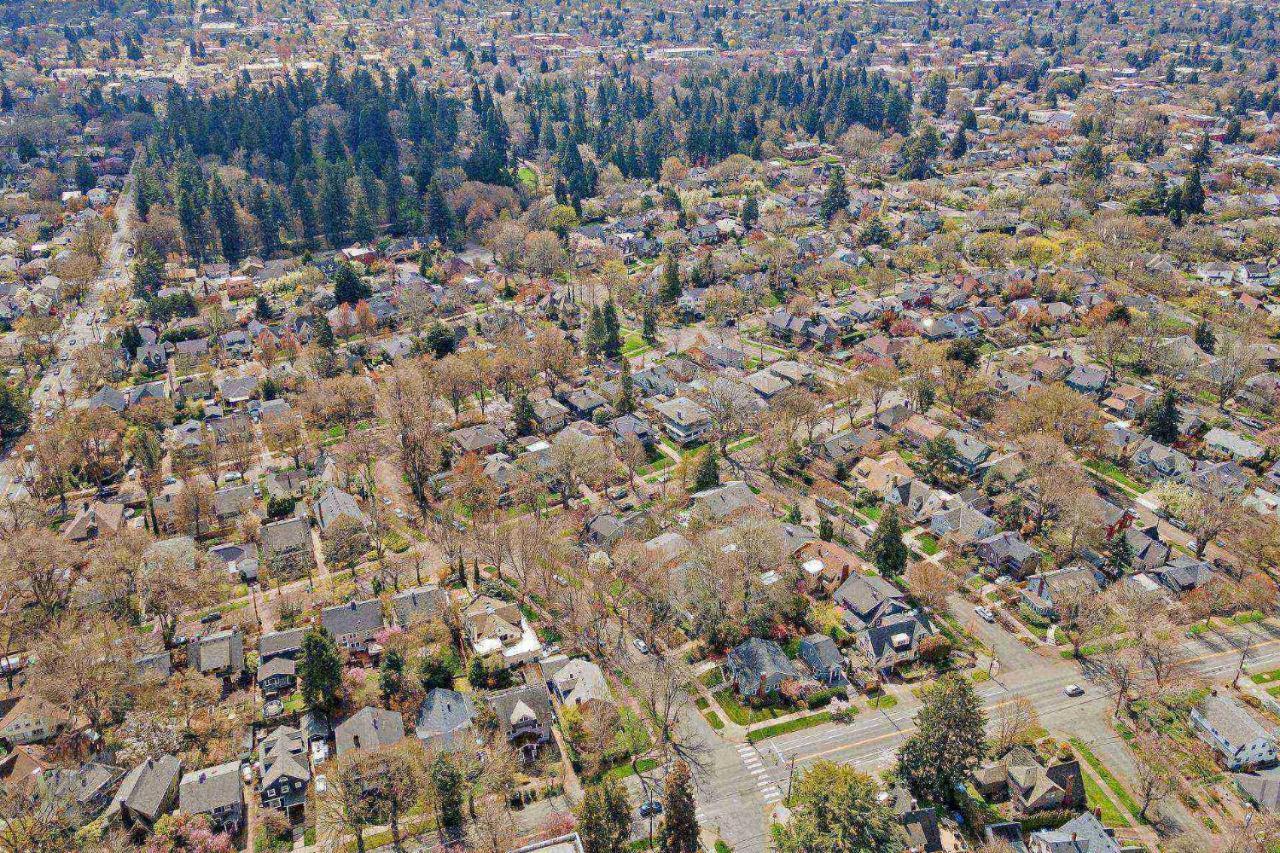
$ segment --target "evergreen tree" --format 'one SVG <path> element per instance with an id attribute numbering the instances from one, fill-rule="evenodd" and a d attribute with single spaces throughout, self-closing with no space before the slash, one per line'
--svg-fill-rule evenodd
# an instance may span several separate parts
<path id="1" fill-rule="evenodd" d="M 463 775 L 447 755 L 441 754 L 436 756 L 429 766 L 429 780 L 435 795 L 437 816 L 441 826 L 450 829 L 455 829 L 462 825 L 464 819 L 463 804 L 464 806 Z"/>
<path id="2" fill-rule="evenodd" d="M 659 841 L 661 853 L 696 853 L 700 850 L 698 821 L 696 815 L 696 805 L 690 769 L 685 760 L 677 759 L 664 781 L 664 817 Z"/>
<path id="3" fill-rule="evenodd" d="M 328 351 L 332 351 L 336 346 L 334 334 L 326 316 L 322 314 L 317 314 L 315 318 L 317 328 L 315 338 L 317 345 L 322 349 Z"/>
<path id="4" fill-rule="evenodd" d="M 602 319 L 604 327 L 604 337 L 602 347 L 604 354 L 611 359 L 616 359 L 622 351 L 622 340 L 620 330 L 620 323 L 615 303 L 610 297 L 606 302 L 602 312 Z"/>
<path id="5" fill-rule="evenodd" d="M 134 295 L 139 298 L 146 299 L 153 295 L 164 286 L 165 280 L 164 262 L 150 243 L 144 243 L 134 262 L 132 274 L 132 284 Z"/>
<path id="6" fill-rule="evenodd" d="M 1212 327 L 1207 321 L 1201 320 L 1194 329 L 1193 338 L 1194 342 L 1201 350 L 1210 355 L 1214 354 L 1216 343 L 1216 337 Z"/>
<path id="7" fill-rule="evenodd" d="M 1166 444 L 1170 444 L 1177 440 L 1180 433 L 1180 417 L 1177 407 L 1177 392 L 1170 388 L 1143 412 L 1141 419 L 1147 433 L 1153 440 Z"/>
<path id="8" fill-rule="evenodd" d="M 575 811 L 578 833 L 585 853 L 616 853 L 626 848 L 631 828 L 631 808 L 625 791 L 616 778 L 606 776 L 601 783 L 587 788 L 582 801 Z"/>
<path id="9" fill-rule="evenodd" d="M 350 222 L 349 200 L 346 185 L 346 176 L 342 167 L 333 163 L 327 163 L 323 169 L 318 194 L 317 214 L 321 228 L 331 247 L 337 248 L 348 230 Z"/>
<path id="10" fill-rule="evenodd" d="M 303 699 L 308 707 L 327 711 L 336 705 L 342 682 L 342 663 L 332 637 L 322 628 L 313 627 L 304 634 L 301 657 L 297 669 Z"/>
<path id="11" fill-rule="evenodd" d="M 379 681 L 380 693 L 384 703 L 388 702 L 403 690 L 404 662 L 403 654 L 394 649 L 390 649 L 384 654 L 379 667 Z"/>
<path id="12" fill-rule="evenodd" d="M 743 227 L 749 230 L 755 225 L 759 218 L 759 205 L 758 201 L 754 195 L 749 195 L 746 200 L 743 206 L 741 216 Z"/>
<path id="13" fill-rule="evenodd" d="M 717 454 L 714 443 L 709 443 L 699 460 L 695 475 L 694 491 L 701 491 L 719 486 L 720 481 Z"/>
<path id="14" fill-rule="evenodd" d="M 830 517 L 824 514 L 819 521 L 819 540 L 830 542 L 834 537 L 834 528 L 833 523 Z"/>
<path id="15" fill-rule="evenodd" d="M 1110 163 L 1102 146 L 1101 137 L 1099 133 L 1091 133 L 1084 144 L 1076 153 L 1071 163 L 1071 171 L 1075 176 L 1089 179 L 1100 182 L 1105 180 L 1110 170 Z"/>
<path id="16" fill-rule="evenodd" d="M 928 178 L 933 172 L 933 163 L 941 147 L 941 139 L 936 128 L 926 123 L 903 144 L 902 149 L 904 164 L 899 173 L 900 177 L 905 180 L 922 180 Z"/>
<path id="17" fill-rule="evenodd" d="M 887 578 L 900 576 L 905 570 L 909 555 L 909 551 L 902 537 L 902 529 L 897 508 L 890 505 L 884 512 L 870 541 L 869 548 L 874 564 L 881 575 Z"/>
<path id="18" fill-rule="evenodd" d="M 837 165 L 832 168 L 827 187 L 820 203 L 819 211 L 821 216 L 829 222 L 849 205 L 850 199 L 845 181 L 845 174 L 843 168 Z"/>
<path id="19" fill-rule="evenodd" d="M 643 311 L 642 320 L 642 339 L 647 343 L 653 346 L 657 341 L 657 313 L 651 304 L 646 304 Z"/>
<path id="20" fill-rule="evenodd" d="M 428 188 L 426 207 L 426 226 L 428 234 L 436 238 L 443 244 L 449 244 L 453 242 L 456 225 L 455 216 L 452 208 L 444 194 L 443 190 L 438 181 L 432 181 Z"/>
<path id="21" fill-rule="evenodd" d="M 372 292 L 370 286 L 358 274 L 351 264 L 345 261 L 340 263 L 334 276 L 334 299 L 340 304 L 349 304 L 353 305 L 369 298 Z"/>
<path id="22" fill-rule="evenodd" d="M 672 303 L 679 299 L 682 292 L 682 287 L 677 263 L 672 253 L 668 252 L 665 258 L 661 284 L 659 292 L 659 299 L 665 303 Z"/>
<path id="23" fill-rule="evenodd" d="M 633 413 L 636 409 L 632 376 L 628 359 L 624 358 L 621 361 L 620 392 L 615 407 L 620 415 Z"/>
<path id="24" fill-rule="evenodd" d="M 357 193 L 352 216 L 352 224 L 351 231 L 352 239 L 358 243 L 367 244 L 375 240 L 378 235 L 378 229 L 374 219 L 373 212 L 364 193 Z"/>
<path id="25" fill-rule="evenodd" d="M 1187 213 L 1202 214 L 1205 206 L 1205 193 L 1203 189 L 1200 168 L 1194 167 L 1182 187 L 1182 207 Z"/>
<path id="26" fill-rule="evenodd" d="M 533 434 L 534 430 L 535 413 L 527 394 L 522 391 L 518 395 L 513 406 L 513 417 L 517 436 L 527 436 Z"/>
<path id="27" fill-rule="evenodd" d="M 81 157 L 75 161 L 74 180 L 76 186 L 82 193 L 86 193 L 95 187 L 97 182 L 96 176 L 92 167 L 85 158 Z"/>
<path id="28" fill-rule="evenodd" d="M 229 264 L 236 265 L 245 255 L 245 247 L 235 204 L 222 181 L 215 175 L 210 182 L 209 191 L 209 211 L 219 235 L 222 248 L 222 255 Z"/>
<path id="29" fill-rule="evenodd" d="M 969 772 L 980 763 L 985 747 L 985 713 L 970 681 L 953 673 L 949 673 L 925 689 L 922 706 L 915 719 L 916 732 L 901 747 L 898 754 L 900 776 L 921 801 L 941 804 L 954 802 L 957 790 L 964 782 Z"/>
<path id="30" fill-rule="evenodd" d="M 1132 544 L 1124 533 L 1120 533 L 1110 543 L 1108 562 L 1111 568 L 1119 575 L 1125 574 L 1132 568 L 1133 552 Z"/>
<path id="31" fill-rule="evenodd" d="M 584 344 L 585 354 L 594 361 L 603 351 L 607 334 L 603 313 L 598 306 L 591 306 Z"/>
<path id="32" fill-rule="evenodd" d="M 968 147 L 968 143 L 965 128 L 962 126 L 957 129 L 950 145 L 949 154 L 952 159 L 959 159 L 967 153 Z"/>
<path id="33" fill-rule="evenodd" d="M 1209 136 L 1206 131 L 1202 136 L 1199 143 L 1190 158 L 1190 162 L 1197 167 L 1202 167 L 1209 164 L 1211 160 L 1211 145 Z"/>
<path id="34" fill-rule="evenodd" d="M 28 398 L 24 392 L 5 382 L 0 382 L 0 446 L 5 444 L 28 430 L 30 409 Z"/>
<path id="35" fill-rule="evenodd" d="M 889 804 L 880 798 L 878 788 L 871 778 L 849 766 L 820 760 L 801 773 L 794 786 L 791 803 L 792 815 L 787 824 L 776 827 L 774 840 L 779 853 L 901 853 L 906 849 L 897 818 Z"/>

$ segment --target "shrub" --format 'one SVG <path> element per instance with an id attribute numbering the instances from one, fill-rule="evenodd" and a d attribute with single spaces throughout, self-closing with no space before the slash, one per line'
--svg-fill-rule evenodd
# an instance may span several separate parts
<path id="1" fill-rule="evenodd" d="M 928 662 L 936 662 L 946 660 L 950 655 L 953 649 L 953 644 L 947 637 L 940 635 L 935 635 L 924 638 L 919 645 L 919 656 L 921 660 Z"/>

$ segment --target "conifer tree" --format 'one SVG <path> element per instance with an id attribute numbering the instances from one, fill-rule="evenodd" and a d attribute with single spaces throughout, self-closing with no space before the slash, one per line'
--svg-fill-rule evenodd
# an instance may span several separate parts
<path id="1" fill-rule="evenodd" d="M 902 530 L 897 508 L 891 505 L 885 511 L 869 544 L 869 548 L 875 565 L 880 574 L 886 578 L 900 576 L 905 569 L 908 558 L 908 549 L 902 538 Z"/>
<path id="2" fill-rule="evenodd" d="M 667 253 L 662 274 L 662 281 L 659 293 L 660 300 L 665 303 L 672 303 L 679 299 L 682 292 L 682 287 L 677 263 L 673 254 Z"/>
<path id="3" fill-rule="evenodd" d="M 690 769 L 687 763 L 678 758 L 664 781 L 664 817 L 660 838 L 660 850 L 664 853 L 696 853 L 700 850 L 699 839 L 699 826 L 696 814 L 696 805 Z"/>

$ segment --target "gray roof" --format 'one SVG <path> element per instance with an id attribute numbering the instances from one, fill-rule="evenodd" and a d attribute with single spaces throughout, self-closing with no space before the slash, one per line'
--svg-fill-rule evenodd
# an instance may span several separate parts
<path id="1" fill-rule="evenodd" d="M 1233 699 L 1215 694 L 1210 694 L 1204 698 L 1195 710 L 1223 738 L 1233 746 L 1240 747 L 1259 739 L 1269 739 L 1273 736 L 1264 726 Z"/>
<path id="2" fill-rule="evenodd" d="M 197 669 L 201 672 L 228 670 L 238 672 L 243 669 L 243 637 L 239 629 L 235 628 L 217 632 L 199 638 L 195 647 Z"/>
<path id="3" fill-rule="evenodd" d="M 403 739 L 405 735 L 403 719 L 398 712 L 372 707 L 365 707 L 335 728 L 335 737 L 338 753 L 342 754 L 350 749 L 375 749 L 396 743 Z"/>
<path id="4" fill-rule="evenodd" d="M 746 483 L 741 481 L 733 481 L 722 486 L 696 493 L 693 497 L 695 508 L 704 513 L 712 520 L 722 519 L 744 508 L 761 506 L 761 502 Z"/>
<path id="5" fill-rule="evenodd" d="M 730 659 L 734 662 L 737 668 L 750 671 L 753 675 L 762 676 L 778 673 L 795 678 L 797 674 L 794 666 L 783 650 L 776 642 L 755 637 L 750 637 L 732 650 L 729 654 Z"/>
<path id="6" fill-rule="evenodd" d="M 175 756 L 166 754 L 156 758 L 149 758 L 132 769 L 125 777 L 115 797 L 116 802 L 151 821 L 156 820 L 167 804 L 166 800 L 178 779 L 181 771 L 181 763 Z"/>
<path id="7" fill-rule="evenodd" d="M 509 736 L 513 727 L 513 716 L 527 708 L 536 718 L 543 731 L 549 731 L 553 716 L 550 695 L 542 684 L 536 684 L 516 687 L 493 693 L 486 697 L 486 702 L 495 712 L 499 726 L 505 736 Z"/>
<path id="8" fill-rule="evenodd" d="M 425 585 L 397 593 L 392 599 L 392 606 L 398 622 L 402 625 L 408 625 L 415 617 L 422 616 L 430 617 L 442 612 L 447 601 L 447 594 L 436 585 Z"/>
<path id="9" fill-rule="evenodd" d="M 345 515 L 362 525 L 368 525 L 368 518 L 360 508 L 355 498 L 347 492 L 342 491 L 331 485 L 324 492 L 317 501 L 315 507 L 316 517 L 321 530 L 326 530 L 341 517 Z"/>
<path id="10" fill-rule="evenodd" d="M 300 652 L 305 632 L 304 628 L 296 628 L 279 631 L 264 633 L 259 640 L 259 654 L 261 659 L 265 660 L 279 655 Z"/>
<path id="11" fill-rule="evenodd" d="M 321 618 L 323 627 L 335 638 L 348 634 L 357 634 L 373 632 L 384 626 L 380 599 L 373 598 L 358 602 L 354 601 L 324 609 Z"/>
<path id="12" fill-rule="evenodd" d="M 447 688 L 433 688 L 426 695 L 415 722 L 415 734 L 417 738 L 450 751 L 464 746 L 457 734 L 471 727 L 475 714 L 475 706 L 468 695 Z"/>
<path id="13" fill-rule="evenodd" d="M 216 809 L 243 803 L 239 760 L 190 772 L 182 777 L 179 789 L 179 807 L 181 811 L 191 814 L 209 813 Z"/>
<path id="14" fill-rule="evenodd" d="M 1091 812 L 1086 811 L 1054 830 L 1042 830 L 1032 833 L 1032 838 L 1041 845 L 1039 849 L 1052 853 L 1119 853 L 1121 847 L 1113 836 Z"/>
<path id="15" fill-rule="evenodd" d="M 264 549 L 268 554 L 284 552 L 295 548 L 310 549 L 311 545 L 311 535 L 310 528 L 305 519 L 294 517 L 263 525 L 260 532 Z"/>

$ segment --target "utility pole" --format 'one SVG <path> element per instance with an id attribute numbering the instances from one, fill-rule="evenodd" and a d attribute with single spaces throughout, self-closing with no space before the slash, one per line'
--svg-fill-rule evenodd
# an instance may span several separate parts
<path id="1" fill-rule="evenodd" d="M 789 801 L 791 797 L 792 786 L 794 781 L 795 765 L 796 755 L 793 751 L 790 760 L 789 774 L 787 792 L 787 800 Z"/>
<path id="2" fill-rule="evenodd" d="M 1249 634 L 1244 641 L 1244 645 L 1241 649 L 1241 653 L 1236 672 L 1231 685 L 1237 688 L 1239 679 L 1243 672 L 1243 668 L 1251 648 L 1252 640 L 1252 634 Z"/>

